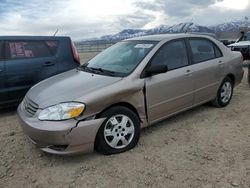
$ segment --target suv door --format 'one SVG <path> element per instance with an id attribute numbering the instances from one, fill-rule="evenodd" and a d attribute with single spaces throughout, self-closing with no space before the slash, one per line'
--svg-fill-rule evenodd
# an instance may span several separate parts
<path id="1" fill-rule="evenodd" d="M 4 56 L 4 48 L 3 43 L 4 45 L 3 41 L 0 41 L 0 104 L 4 102 L 4 76 L 3 78 L 4 74 L 5 67 Z"/>
<path id="2" fill-rule="evenodd" d="M 165 44 L 158 50 L 150 62 L 148 66 L 155 64 L 164 64 L 168 66 L 168 72 L 164 73 L 145 78 L 146 92 L 146 96 L 148 116 L 149 122 L 152 123 L 165 117 L 190 107 L 193 105 L 193 98 L 194 82 L 192 74 L 192 71 L 189 66 L 188 53 L 187 55 L 186 45 L 184 40 L 175 40 L 177 41 L 172 41 Z"/>
<path id="3" fill-rule="evenodd" d="M 41 40 L 33 41 L 26 40 L 14 41 L 10 41 L 6 42 L 6 46 L 7 54 L 6 63 L 5 86 L 9 91 L 8 95 L 8 99 L 14 102 L 22 99 L 30 87 L 42 80 L 56 74 L 58 70 L 57 66 L 57 62 L 56 58 L 46 42 Z"/>
<path id="4" fill-rule="evenodd" d="M 193 76 L 194 76 L 195 84 L 195 91 L 196 89 L 194 103 L 197 104 L 203 103 L 212 99 L 215 98 L 221 79 L 222 79 L 221 76 L 224 69 L 224 64 L 222 54 L 219 48 L 211 41 L 207 39 L 203 38 L 191 38 L 193 39 L 189 39 L 192 57 L 192 63 L 193 65 L 191 66 L 194 71 Z"/>

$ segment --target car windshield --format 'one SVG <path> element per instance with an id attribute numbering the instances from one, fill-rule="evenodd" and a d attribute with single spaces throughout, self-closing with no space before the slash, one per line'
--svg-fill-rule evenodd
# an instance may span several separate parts
<path id="1" fill-rule="evenodd" d="M 242 37 L 240 41 L 250 41 L 250 32 L 246 32 L 248 33 L 245 33 Z"/>
<path id="2" fill-rule="evenodd" d="M 98 74 L 102 74 L 111 76 L 124 77 L 130 74 L 144 58 L 152 49 L 156 44 L 158 42 L 154 41 L 134 41 L 130 40 L 132 41 L 126 41 L 120 42 L 110 47 L 99 54 L 92 59 L 87 63 L 81 66 L 80 68 L 84 70 L 89 72 L 93 72 Z"/>

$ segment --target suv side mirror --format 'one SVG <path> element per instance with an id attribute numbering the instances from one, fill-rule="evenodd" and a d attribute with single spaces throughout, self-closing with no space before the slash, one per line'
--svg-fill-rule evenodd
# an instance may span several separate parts
<path id="1" fill-rule="evenodd" d="M 146 71 L 147 76 L 152 76 L 157 74 L 164 73 L 168 71 L 168 66 L 166 65 L 153 65 L 149 67 Z"/>

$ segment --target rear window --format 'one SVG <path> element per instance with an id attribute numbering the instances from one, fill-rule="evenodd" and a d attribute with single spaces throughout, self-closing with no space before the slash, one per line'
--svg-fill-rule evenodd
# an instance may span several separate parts
<path id="1" fill-rule="evenodd" d="M 47 57 L 54 56 L 58 47 L 58 42 L 56 41 L 13 41 L 9 41 L 7 47 L 9 51 L 9 58 L 11 59 L 30 58 L 34 58 Z"/>

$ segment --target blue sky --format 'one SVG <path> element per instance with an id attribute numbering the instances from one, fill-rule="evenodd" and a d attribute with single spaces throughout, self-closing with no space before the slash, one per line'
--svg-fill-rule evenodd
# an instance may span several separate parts
<path id="1" fill-rule="evenodd" d="M 0 35 L 52 35 L 59 28 L 58 35 L 69 35 L 75 40 L 97 37 L 107 34 L 112 34 L 127 28 L 152 28 L 162 24 L 169 25 L 181 22 L 190 21 L 203 25 L 210 25 L 240 19 L 246 16 L 250 17 L 250 0 L 173 0 L 21 0 L 0 0 Z"/>

